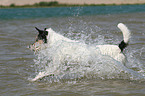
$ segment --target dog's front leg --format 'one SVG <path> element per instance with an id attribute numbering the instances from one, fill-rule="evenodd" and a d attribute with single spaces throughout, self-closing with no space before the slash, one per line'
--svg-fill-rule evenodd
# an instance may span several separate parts
<path id="1" fill-rule="evenodd" d="M 49 72 L 45 71 L 43 72 L 39 72 L 37 76 L 36 74 L 36 77 L 31 80 L 30 81 L 34 82 L 43 78 L 47 76 L 54 75 L 58 75 L 59 71 L 57 70 L 57 66 L 53 66 L 52 70 L 54 67 L 55 69 L 55 71 L 53 72 Z M 50 67 L 50 69 L 51 69 L 51 68 Z"/>
<path id="2" fill-rule="evenodd" d="M 45 72 L 39 72 L 39 73 L 34 79 L 30 80 L 33 81 L 33 82 L 39 79 L 41 79 L 46 76 L 51 75 L 49 73 Z"/>

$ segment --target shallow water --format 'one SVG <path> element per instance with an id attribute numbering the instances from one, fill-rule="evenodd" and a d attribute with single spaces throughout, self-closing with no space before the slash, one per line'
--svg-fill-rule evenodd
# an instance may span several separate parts
<path id="1" fill-rule="evenodd" d="M 115 11 L 101 14 L 102 13 L 90 14 L 80 14 L 84 8 L 81 7 L 74 9 L 76 12 L 70 14 L 72 15 L 60 16 L 55 16 L 57 15 L 51 17 L 35 15 L 36 17 L 32 16 L 25 18 L 21 17 L 13 18 L 5 18 L 1 17 L 0 26 L 0 59 L 0 68 L 1 66 L 0 75 L 0 92 L 2 96 L 18 96 L 22 95 L 27 96 L 31 95 L 34 96 L 58 95 L 62 96 L 66 95 L 70 95 L 74 96 L 79 95 L 111 95 L 115 95 L 119 96 L 124 95 L 131 96 L 133 95 L 144 96 L 145 92 L 145 41 L 145 30 L 144 32 L 145 24 L 145 11 L 121 12 L 116 13 L 114 8 Z M 118 44 L 122 39 L 122 34 L 118 28 L 116 27 L 119 22 L 122 22 L 128 26 L 132 33 L 131 38 L 129 45 L 124 52 L 126 56 L 128 61 L 124 67 L 126 72 L 129 72 L 136 75 L 135 79 L 129 75 L 122 75 L 121 73 L 118 75 L 123 77 L 119 78 L 117 76 L 113 77 L 109 74 L 105 73 L 107 78 L 102 77 L 105 75 L 100 75 L 92 73 L 83 77 L 75 78 L 72 79 L 68 78 L 56 79 L 56 81 L 52 81 L 50 82 L 48 77 L 36 82 L 30 82 L 29 79 L 34 78 L 37 73 L 42 70 L 43 66 L 37 66 L 36 62 L 39 60 L 35 54 L 27 48 L 28 45 L 33 43 L 37 34 L 36 30 L 33 28 L 36 26 L 40 28 L 50 27 L 57 32 L 69 38 L 81 41 L 87 43 L 88 45 L 105 44 Z M 107 70 L 113 66 L 118 66 L 114 64 L 121 64 L 119 63 L 110 63 L 115 61 L 110 61 L 98 59 L 104 66 L 106 63 L 106 66 L 102 67 L 101 66 L 102 70 Z M 19 9 L 20 11 L 24 9 Z M 55 78 L 54 76 L 50 78 Z M 87 9 L 85 9 L 88 13 Z M 115 71 L 119 72 L 118 70 Z"/>

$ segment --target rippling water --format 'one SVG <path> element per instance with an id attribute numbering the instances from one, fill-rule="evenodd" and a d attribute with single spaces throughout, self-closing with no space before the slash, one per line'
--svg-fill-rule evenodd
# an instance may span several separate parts
<path id="1" fill-rule="evenodd" d="M 2 96 L 17 96 L 23 95 L 28 96 L 30 95 L 35 96 L 58 95 L 62 96 L 66 95 L 70 95 L 74 96 L 79 95 L 134 95 L 144 96 L 145 92 L 145 30 L 144 32 L 145 24 L 145 5 L 136 5 L 132 6 L 110 6 L 88 7 L 81 7 L 67 8 L 69 7 L 61 8 L 48 8 L 8 9 L 0 9 L 0 47 L 0 69 L 0 84 L 1 88 L 0 92 Z M 58 79 L 55 81 L 50 82 L 48 77 L 42 80 L 35 82 L 30 82 L 29 79 L 34 78 L 37 73 L 47 66 L 39 66 L 37 64 L 39 60 L 38 56 L 35 56 L 33 52 L 26 48 L 28 45 L 33 43 L 37 34 L 36 30 L 33 28 L 36 26 L 40 28 L 50 27 L 57 32 L 69 38 L 81 41 L 87 43 L 88 45 L 105 44 L 118 44 L 122 39 L 122 34 L 116 26 L 119 22 L 122 22 L 128 26 L 132 33 L 132 36 L 129 45 L 124 52 L 128 60 L 127 65 L 122 65 L 127 74 L 134 74 L 135 78 L 130 75 L 124 75 L 120 73 L 117 76 L 113 77 L 110 75 L 115 74 L 107 70 L 111 68 L 110 70 L 114 70 L 112 66 L 117 66 L 117 70 L 113 72 L 118 72 L 123 67 L 119 67 L 115 64 L 121 64 L 119 63 L 111 63 L 115 61 L 110 61 L 99 59 L 102 65 L 95 65 L 95 67 L 100 68 L 106 72 L 104 75 L 97 73 L 91 73 L 82 77 L 70 79 L 71 78 L 66 78 Z M 42 62 L 43 61 L 47 60 L 42 58 Z M 42 65 L 47 63 L 41 62 Z M 123 77 L 117 77 L 121 75 Z M 55 78 L 54 76 L 49 78 Z"/>

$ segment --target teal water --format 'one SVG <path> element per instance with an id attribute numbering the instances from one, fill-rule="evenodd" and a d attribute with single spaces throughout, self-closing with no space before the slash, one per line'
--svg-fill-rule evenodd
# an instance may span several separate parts
<path id="1" fill-rule="evenodd" d="M 79 16 L 90 15 L 112 14 L 130 13 L 137 12 L 145 12 L 145 5 L 125 5 L 121 6 L 96 6 L 80 7 L 67 7 L 51 8 L 27 8 L 5 9 L 0 9 L 0 18 L 1 20 L 6 19 L 21 19 L 38 18 L 44 18 L 55 17 L 59 17 L 79 15 Z"/>
<path id="2" fill-rule="evenodd" d="M 145 30 L 145 5 L 124 5 L 122 6 L 101 6 L 79 7 L 69 7 L 47 8 L 29 8 L 7 9 L 0 9 L 0 90 L 1 96 L 58 96 L 56 95 L 63 96 L 123 96 L 145 96 Z M 49 57 L 44 53 L 39 56 L 34 55 L 32 51 L 27 48 L 28 45 L 34 43 L 37 32 L 35 29 L 36 26 L 41 29 L 50 27 L 58 33 L 72 39 L 80 41 L 90 45 L 105 44 L 119 44 L 122 39 L 122 34 L 116 25 L 120 22 L 126 24 L 131 31 L 131 38 L 128 46 L 124 52 L 128 62 L 124 65 L 120 63 L 113 61 L 111 58 L 107 60 L 105 59 L 97 58 L 98 62 L 96 62 L 88 69 L 84 68 L 83 66 L 79 67 L 79 71 L 77 66 L 73 67 L 76 69 L 69 71 L 74 74 L 77 70 L 78 72 L 83 73 L 82 69 L 90 72 L 89 74 L 76 78 L 66 75 L 65 78 L 59 78 L 52 82 L 51 80 L 57 77 L 47 77 L 43 79 L 36 82 L 32 82 L 28 80 L 33 78 L 41 71 L 47 68 L 47 61 Z M 97 68 L 95 72 L 90 70 Z"/>

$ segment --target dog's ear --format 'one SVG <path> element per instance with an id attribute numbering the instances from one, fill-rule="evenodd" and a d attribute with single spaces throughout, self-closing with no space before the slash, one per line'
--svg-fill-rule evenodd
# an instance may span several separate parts
<path id="1" fill-rule="evenodd" d="M 44 35 L 48 35 L 48 31 L 44 31 Z"/>
<path id="2" fill-rule="evenodd" d="M 48 31 L 45 30 L 48 28 L 44 28 L 44 34 L 47 35 L 48 35 Z"/>
<path id="3" fill-rule="evenodd" d="M 45 32 L 47 28 L 44 28 L 44 30 Z"/>
<path id="4" fill-rule="evenodd" d="M 40 33 L 38 34 L 43 34 L 43 30 L 41 30 L 36 27 L 34 28 Z"/>
<path id="5" fill-rule="evenodd" d="M 36 27 L 34 28 L 38 31 L 39 31 L 41 30 Z"/>

